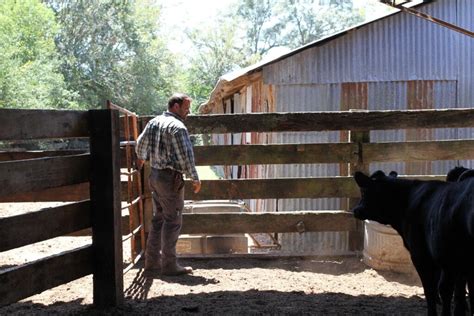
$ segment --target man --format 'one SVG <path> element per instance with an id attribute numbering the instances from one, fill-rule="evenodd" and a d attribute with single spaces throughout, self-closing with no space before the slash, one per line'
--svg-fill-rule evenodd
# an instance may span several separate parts
<path id="1" fill-rule="evenodd" d="M 152 194 L 154 213 L 145 251 L 145 271 L 161 270 L 162 275 L 177 275 L 191 273 L 192 267 L 182 267 L 177 263 L 176 254 L 176 247 L 182 224 L 182 213 L 184 206 L 184 185 L 183 174 L 193 180 L 193 192 L 197 194 L 202 186 L 196 171 L 192 145 L 184 121 L 190 112 L 191 98 L 184 94 L 178 93 L 169 98 L 167 111 L 151 120 L 137 140 L 136 151 L 138 158 L 138 165 L 140 169 L 145 160 L 150 160 L 151 172 L 149 179 L 149 183 Z"/>

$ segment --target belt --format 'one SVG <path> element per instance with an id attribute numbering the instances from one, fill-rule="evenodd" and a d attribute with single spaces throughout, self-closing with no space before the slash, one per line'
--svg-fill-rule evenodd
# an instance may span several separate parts
<path id="1" fill-rule="evenodd" d="M 162 169 L 151 168 L 157 172 L 161 172 L 174 174 L 178 174 L 182 175 L 182 172 L 177 171 L 173 169 L 168 168 Z"/>

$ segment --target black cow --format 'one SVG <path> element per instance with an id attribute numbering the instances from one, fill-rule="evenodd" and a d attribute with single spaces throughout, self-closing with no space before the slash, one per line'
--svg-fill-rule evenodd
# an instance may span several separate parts
<path id="1" fill-rule="evenodd" d="M 455 281 L 460 278 L 474 280 L 474 178 L 470 178 L 460 182 L 429 181 L 398 179 L 396 172 L 391 172 L 388 177 L 380 170 L 369 176 L 357 171 L 354 177 L 361 190 L 361 199 L 359 203 L 353 210 L 354 216 L 362 220 L 369 219 L 383 224 L 390 225 L 400 234 L 413 262 L 422 282 L 427 302 L 429 315 L 436 315 L 436 300 L 438 293 L 438 281 L 440 268 L 443 274 L 439 289 L 443 302 L 443 315 L 450 315 L 451 301 Z"/>
<path id="2" fill-rule="evenodd" d="M 466 280 L 463 278 L 459 278 L 456 282 L 454 294 L 454 315 L 464 315 L 467 308 L 466 304 Z M 451 182 L 455 182 L 462 181 L 466 179 L 474 176 L 474 170 L 470 169 L 460 166 L 458 166 L 450 170 L 447 175 L 446 181 Z M 471 314 L 474 314 L 474 282 L 467 282 L 467 285 L 469 289 L 469 295 Z M 442 278 L 445 276 L 441 276 Z"/>

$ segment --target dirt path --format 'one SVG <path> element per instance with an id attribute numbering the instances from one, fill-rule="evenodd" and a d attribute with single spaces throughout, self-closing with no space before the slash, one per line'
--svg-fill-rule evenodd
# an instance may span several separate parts
<path id="1" fill-rule="evenodd" d="M 163 277 L 159 275 L 145 274 L 140 266 L 129 271 L 124 278 L 125 301 L 123 307 L 100 312 L 92 309 L 92 276 L 85 277 L 49 290 L 0 309 L 0 315 L 147 315 L 151 314 L 196 315 L 299 315 L 303 314 L 320 315 L 366 315 L 370 314 L 387 315 L 424 315 L 426 311 L 423 293 L 418 277 L 393 273 L 378 272 L 368 267 L 355 257 L 331 259 L 282 259 L 276 260 L 240 259 L 182 260 L 180 263 L 193 266 L 195 270 L 193 275 L 174 277 Z M 43 242 L 0 253 L 0 270 L 12 267 L 56 253 L 91 243 L 90 237 L 60 237 Z M 14 215 L 12 206 L 0 204 L 0 217 Z M 25 203 L 23 212 L 29 212 Z M 19 209 L 17 204 L 15 215 Z"/>
<path id="2" fill-rule="evenodd" d="M 235 259 L 191 260 L 181 260 L 184 264 L 192 265 L 195 269 L 193 275 L 176 277 L 165 277 L 144 273 L 141 268 L 134 269 L 125 275 L 125 302 L 122 308 L 101 312 L 95 311 L 90 305 L 92 301 L 92 278 L 89 276 L 44 292 L 15 304 L 0 309 L 0 314 L 10 315 L 39 314 L 93 314 L 136 315 L 168 313 L 175 314 L 227 315 L 272 314 L 366 315 L 370 314 L 425 315 L 425 305 L 418 278 L 392 273 L 380 273 L 368 268 L 355 257 L 331 261 L 287 259 L 279 260 Z"/>

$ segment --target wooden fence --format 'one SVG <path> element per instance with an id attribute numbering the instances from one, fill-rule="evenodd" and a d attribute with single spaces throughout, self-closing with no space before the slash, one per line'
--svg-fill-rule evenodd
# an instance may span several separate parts
<path id="1" fill-rule="evenodd" d="M 123 298 L 121 226 L 120 200 L 126 200 L 127 182 L 120 183 L 121 152 L 119 146 L 119 116 L 115 110 L 99 110 L 86 112 L 56 111 L 0 110 L 0 140 L 66 138 L 71 137 L 90 137 L 90 153 L 0 153 L 0 201 L 77 201 L 72 204 L 8 218 L 0 218 L 0 252 L 91 227 L 94 236 L 92 245 L 0 272 L 0 304 L 10 303 L 58 285 L 94 273 L 94 303 L 98 306 L 119 305 Z M 230 114 L 218 115 L 190 116 L 186 122 L 192 134 L 259 132 L 308 131 L 350 131 L 352 142 L 327 144 L 240 145 L 224 146 L 195 146 L 195 153 L 197 165 L 231 165 L 321 163 L 348 163 L 351 175 L 356 170 L 367 171 L 369 162 L 474 159 L 474 140 L 462 140 L 386 143 L 371 143 L 369 137 L 370 130 L 426 128 L 474 127 L 474 109 L 445 110 L 350 112 Z M 182 234 L 206 234 L 350 231 L 351 248 L 356 251 L 362 247 L 362 225 L 347 211 L 303 211 L 299 212 L 228 213 L 214 214 L 185 214 Z M 288 198 L 348 198 L 351 205 L 359 198 L 359 190 L 350 175 L 338 177 L 217 180 L 203 180 L 201 192 L 194 194 L 190 182 L 186 181 L 186 200 Z M 150 209 L 149 191 L 144 191 L 148 198 L 145 208 Z M 142 127 L 151 117 L 143 117 Z M 425 179 L 442 178 L 425 175 Z"/>
<path id="2" fill-rule="evenodd" d="M 0 198 L 4 201 L 34 201 L 38 200 L 61 201 L 67 200 L 76 202 L 20 215 L 0 218 L 0 252 L 75 232 L 90 227 L 92 228 L 93 240 L 92 245 L 75 249 L 19 266 L 0 271 L 0 305 L 12 303 L 24 298 L 93 273 L 93 284 L 94 306 L 103 307 L 119 305 L 123 299 L 122 250 L 121 235 L 119 141 L 119 117 L 117 111 L 108 110 L 74 111 L 10 110 L 1 109 L 0 114 L 0 141 L 64 138 L 90 138 L 90 153 L 80 153 L 74 152 L 0 153 Z"/>
<path id="3" fill-rule="evenodd" d="M 224 165 L 338 163 L 349 164 L 349 176 L 317 178 L 242 179 L 228 180 L 203 180 L 201 192 L 194 194 L 190 182 L 186 182 L 186 200 L 297 198 L 348 198 L 348 209 L 359 200 L 359 190 L 351 176 L 356 170 L 368 172 L 370 162 L 398 162 L 435 160 L 474 159 L 474 140 L 455 140 L 412 142 L 370 143 L 369 132 L 375 130 L 430 128 L 474 127 L 474 109 L 451 109 L 447 110 L 375 111 L 290 113 L 223 114 L 197 116 L 189 116 L 186 122 L 191 134 L 208 134 L 255 132 L 320 131 L 350 131 L 351 143 L 256 145 L 195 146 L 195 156 L 197 165 Z M 209 214 L 185 214 L 182 234 L 207 234 L 297 232 L 350 231 L 350 246 L 352 250 L 361 250 L 363 243 L 362 225 L 347 211 L 303 211 L 299 212 L 281 212 Z M 444 175 L 416 177 L 420 179 L 444 179 Z M 144 117 L 143 126 L 151 117 Z"/>

